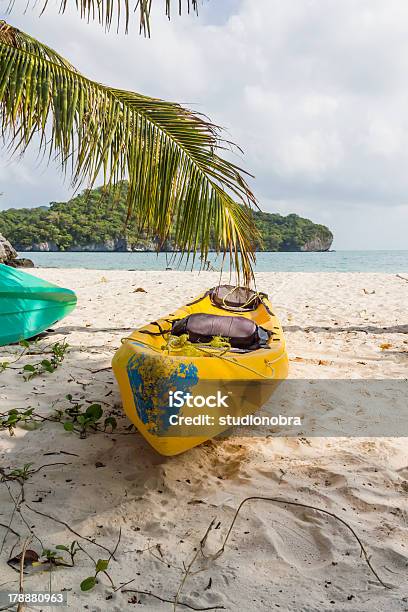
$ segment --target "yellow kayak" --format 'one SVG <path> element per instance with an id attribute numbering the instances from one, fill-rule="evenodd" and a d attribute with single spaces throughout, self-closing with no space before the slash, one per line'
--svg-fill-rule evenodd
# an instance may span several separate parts
<path id="1" fill-rule="evenodd" d="M 288 375 L 288 360 L 282 328 L 266 295 L 245 288 L 222 285 L 210 290 L 168 316 L 148 324 L 124 338 L 111 363 L 118 382 L 126 414 L 144 437 L 160 454 L 171 456 L 183 452 L 231 428 L 231 417 L 253 414 L 268 400 L 279 382 Z"/>

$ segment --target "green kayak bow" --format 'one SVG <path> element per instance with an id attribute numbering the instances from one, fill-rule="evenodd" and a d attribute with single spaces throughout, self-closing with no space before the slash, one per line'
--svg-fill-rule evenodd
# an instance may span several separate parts
<path id="1" fill-rule="evenodd" d="M 0 264 L 0 346 L 18 342 L 24 339 L 30 338 L 44 331 L 49 327 L 70 313 L 75 308 L 77 300 L 75 293 L 71 290 L 59 287 L 25 272 Z"/>

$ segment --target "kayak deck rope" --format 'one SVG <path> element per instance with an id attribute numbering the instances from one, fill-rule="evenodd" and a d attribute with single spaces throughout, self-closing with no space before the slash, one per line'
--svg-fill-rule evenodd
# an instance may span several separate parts
<path id="1" fill-rule="evenodd" d="M 261 377 L 269 380 L 270 376 L 266 375 L 262 372 L 240 362 L 233 358 L 229 358 L 225 356 L 229 349 L 230 348 L 221 349 L 222 352 L 218 353 L 216 352 L 218 348 L 210 345 L 190 344 L 201 354 L 190 355 L 186 355 L 186 357 L 197 356 L 205 356 L 218 358 L 233 364 L 253 373 Z M 143 341 L 130 337 L 121 338 L 122 345 L 125 341 L 129 341 L 143 345 L 157 353 L 163 356 L 163 351 Z M 265 359 L 264 361 L 265 365 L 271 369 L 273 374 L 274 369 L 271 364 L 275 361 Z M 186 347 L 187 342 L 177 350 L 171 349 L 174 352 L 181 350 Z M 178 339 L 181 337 L 175 337 Z"/>
<path id="2" fill-rule="evenodd" d="M 246 302 L 242 304 L 238 307 L 231 307 L 226 304 L 226 299 L 231 295 L 238 289 L 248 290 L 247 288 L 238 286 L 236 287 L 232 287 L 231 290 L 226 293 L 222 298 L 222 308 L 226 310 L 232 311 L 243 310 L 247 309 L 252 303 L 258 299 L 262 301 L 258 292 L 252 292 L 252 295 L 248 298 Z"/>

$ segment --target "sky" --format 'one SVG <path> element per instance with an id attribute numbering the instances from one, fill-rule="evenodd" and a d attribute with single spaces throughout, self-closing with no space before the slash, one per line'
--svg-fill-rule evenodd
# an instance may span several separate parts
<path id="1" fill-rule="evenodd" d="M 56 49 L 88 77 L 113 86 L 179 102 L 208 115 L 216 123 L 225 127 L 227 138 L 239 144 L 245 153 L 232 159 L 254 175 L 251 185 L 263 210 L 288 214 L 293 212 L 329 226 L 335 236 L 334 249 L 408 249 L 408 2 L 400 0 L 202 0 L 198 15 L 174 16 L 170 23 L 164 16 L 164 0 L 154 0 L 157 7 L 152 17 L 152 38 L 139 37 L 136 18 L 127 36 L 114 28 L 107 34 L 99 24 L 81 21 L 74 7 L 63 16 L 58 13 L 59 0 L 49 0 L 49 9 L 40 17 L 39 7 L 23 12 L 27 0 L 18 0 L 11 14 L 7 14 L 8 0 L 0 0 L 0 17 Z M 37 206 L 68 199 L 73 192 L 68 180 L 62 177 L 56 165 L 39 163 L 34 146 L 22 159 L 10 160 L 8 153 L 0 150 L 0 208 Z"/>

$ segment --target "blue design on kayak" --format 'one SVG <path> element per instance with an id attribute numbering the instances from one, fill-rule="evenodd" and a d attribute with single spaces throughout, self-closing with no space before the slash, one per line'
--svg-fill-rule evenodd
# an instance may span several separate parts
<path id="1" fill-rule="evenodd" d="M 150 433 L 157 435 L 164 435 L 170 427 L 170 416 L 179 414 L 180 407 L 169 407 L 169 392 L 181 391 L 187 394 L 198 382 L 198 370 L 196 364 L 189 362 L 178 362 L 165 356 L 158 357 L 145 354 L 136 354 L 128 361 L 127 371 L 134 398 L 135 405 L 139 419 L 149 428 Z"/>

